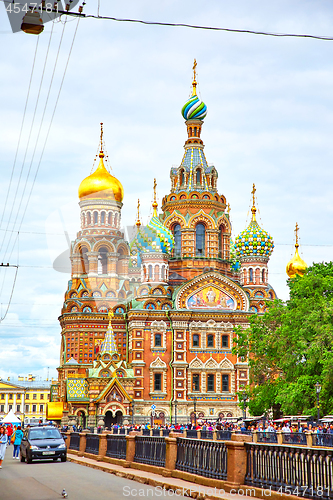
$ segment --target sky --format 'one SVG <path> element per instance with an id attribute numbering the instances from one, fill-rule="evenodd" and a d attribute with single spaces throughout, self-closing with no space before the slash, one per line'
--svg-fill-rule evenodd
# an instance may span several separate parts
<path id="1" fill-rule="evenodd" d="M 0 60 L 0 167 L 1 171 L 0 220 L 0 262 L 19 265 L 15 281 L 16 267 L 0 268 L 0 305 L 2 321 L 0 325 L 0 377 L 7 379 L 31 373 L 41 379 L 57 377 L 60 355 L 60 329 L 58 320 L 70 274 L 54 270 L 53 261 L 68 248 L 68 237 L 72 240 L 79 229 L 78 185 L 92 171 L 99 142 L 100 122 L 104 122 L 104 136 L 110 169 L 122 183 L 125 191 L 122 219 L 123 226 L 131 226 L 135 223 L 137 199 L 141 200 L 142 223 L 147 223 L 151 214 L 152 188 L 156 176 L 159 202 L 170 190 L 170 167 L 180 165 L 187 130 L 179 110 L 187 100 L 191 87 L 193 58 L 197 60 L 199 91 L 209 110 L 202 131 L 207 161 L 218 170 L 218 190 L 230 204 L 234 237 L 249 224 L 252 183 L 257 185 L 258 223 L 274 237 L 275 248 L 269 263 L 269 281 L 281 299 L 288 300 L 285 267 L 294 252 L 294 227 L 298 222 L 302 257 L 309 264 L 331 260 L 333 241 L 332 231 L 333 77 L 332 41 L 146 25 L 88 18 L 79 20 L 68 18 L 60 47 L 64 19 L 48 24 L 40 36 L 11 32 L 4 5 L 0 5 L 0 38 L 3 48 Z M 86 0 L 84 13 L 105 16 L 284 33 L 332 35 L 333 8 L 330 1 L 284 0 L 242 0 L 231 2 L 223 0 L 141 1 Z M 38 38 L 38 46 L 28 102 L 27 93 Z M 23 115 L 24 120 L 19 148 L 18 144 Z M 6 315 L 11 293 L 12 300 Z M 44 77 L 40 87 L 45 62 Z"/>

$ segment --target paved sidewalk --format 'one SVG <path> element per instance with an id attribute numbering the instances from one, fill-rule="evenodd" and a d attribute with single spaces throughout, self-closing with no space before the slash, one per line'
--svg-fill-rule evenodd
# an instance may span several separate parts
<path id="1" fill-rule="evenodd" d="M 187 496 L 201 500 L 205 499 L 228 500 L 244 500 L 249 497 L 255 499 L 254 492 L 250 487 L 245 491 L 230 493 L 217 488 L 204 486 L 173 477 L 165 477 L 162 475 L 135 469 L 122 467 L 122 466 L 99 461 L 93 459 L 82 457 L 68 453 L 67 456 L 69 460 L 78 464 L 98 469 L 122 477 L 158 488 L 160 492 L 162 487 L 165 490 L 173 490 L 173 491 L 162 493 L 158 496 L 165 497 L 172 497 Z M 138 489 L 138 486 L 133 485 L 133 489 Z"/>

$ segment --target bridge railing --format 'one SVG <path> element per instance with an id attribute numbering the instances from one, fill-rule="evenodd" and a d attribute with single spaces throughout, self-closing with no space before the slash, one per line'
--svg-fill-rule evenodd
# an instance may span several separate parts
<path id="1" fill-rule="evenodd" d="M 314 433 L 311 437 L 312 437 L 312 446 L 331 447 L 333 447 L 333 434 L 324 433 L 320 433 L 318 434 Z"/>
<path id="2" fill-rule="evenodd" d="M 86 435 L 86 446 L 85 451 L 92 454 L 97 455 L 99 454 L 99 443 L 100 441 L 99 436 L 100 435 L 91 433 Z"/>
<path id="3" fill-rule="evenodd" d="M 263 432 L 259 431 L 258 433 L 257 431 L 257 442 L 264 443 L 278 443 L 278 440 L 276 432 Z"/>
<path id="4" fill-rule="evenodd" d="M 227 479 L 227 450 L 226 445 L 222 442 L 183 438 L 177 438 L 177 452 L 176 469 L 194 474 L 216 479 Z"/>
<path id="5" fill-rule="evenodd" d="M 72 432 L 70 435 L 69 445 L 69 449 L 75 450 L 78 451 L 80 447 L 80 434 L 77 432 Z"/>
<path id="6" fill-rule="evenodd" d="M 166 442 L 164 437 L 148 436 L 136 436 L 135 441 L 135 452 L 134 461 L 137 462 L 161 467 L 165 467 L 166 453 Z"/>
<path id="7" fill-rule="evenodd" d="M 315 499 L 331 499 L 333 496 L 333 450 L 322 448 L 309 448 L 302 446 L 282 446 L 271 444 L 245 443 L 247 455 L 247 466 L 244 484 L 261 488 L 268 488 L 283 494 Z"/>
<path id="8" fill-rule="evenodd" d="M 125 435 L 115 435 L 109 434 L 106 439 L 107 441 L 106 456 L 108 457 L 121 459 L 125 460 L 126 458 L 126 445 L 127 441 Z"/>

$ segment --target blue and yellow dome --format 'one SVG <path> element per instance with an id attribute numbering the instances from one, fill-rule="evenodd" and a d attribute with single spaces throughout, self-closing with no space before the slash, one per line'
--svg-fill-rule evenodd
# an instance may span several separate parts
<path id="1" fill-rule="evenodd" d="M 248 227 L 235 238 L 235 244 L 236 254 L 239 258 L 254 257 L 265 257 L 269 258 L 273 251 L 274 247 L 274 242 L 272 237 L 266 231 L 261 228 L 256 220 L 256 210 L 254 198 L 255 186 L 253 183 L 253 205 L 251 210 L 252 212 L 252 219 Z"/>
<path id="2" fill-rule="evenodd" d="M 174 240 L 172 232 L 169 230 L 162 224 L 157 215 L 156 188 L 156 181 L 154 178 L 154 192 L 153 215 L 147 226 L 139 230 L 135 240 L 135 244 L 140 253 L 161 252 L 166 254 L 170 254 L 174 246 Z"/>
<path id="3" fill-rule="evenodd" d="M 187 101 L 182 108 L 181 113 L 185 120 L 197 119 L 202 120 L 206 117 L 207 113 L 207 107 L 205 103 L 201 100 L 199 98 L 196 93 L 196 88 L 197 84 L 196 79 L 196 68 L 197 64 L 194 58 L 193 72 L 194 72 L 193 76 L 192 89 L 192 96 Z"/>

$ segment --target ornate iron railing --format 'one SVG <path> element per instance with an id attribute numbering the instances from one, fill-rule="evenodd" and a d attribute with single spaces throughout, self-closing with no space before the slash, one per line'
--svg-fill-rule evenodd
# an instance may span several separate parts
<path id="1" fill-rule="evenodd" d="M 312 434 L 312 446 L 316 446 L 333 447 L 333 434 L 324 433 L 320 433 L 318 434 Z"/>
<path id="2" fill-rule="evenodd" d="M 201 430 L 201 439 L 208 439 L 213 440 L 213 431 L 207 430 Z"/>
<path id="3" fill-rule="evenodd" d="M 158 437 L 160 436 L 160 429 L 153 429 L 152 431 L 152 435 Z"/>
<path id="4" fill-rule="evenodd" d="M 217 440 L 231 440 L 231 438 L 232 432 L 230 431 L 222 430 L 218 430 L 217 433 Z"/>
<path id="5" fill-rule="evenodd" d="M 245 443 L 247 454 L 247 470 L 245 478 L 245 484 L 262 488 L 268 488 L 281 493 L 292 494 L 301 497 L 316 499 L 333 499 L 333 450 L 326 449 L 294 447 L 290 446 L 279 446 L 271 444 L 267 444 Z"/>
<path id="6" fill-rule="evenodd" d="M 145 436 L 150 436 L 150 429 L 142 429 L 142 435 Z"/>
<path id="7" fill-rule="evenodd" d="M 79 433 L 74 432 L 70 434 L 70 437 L 69 448 L 78 451 L 80 447 L 80 437 Z"/>
<path id="8" fill-rule="evenodd" d="M 135 454 L 134 461 L 136 462 L 148 464 L 163 467 L 165 466 L 166 448 L 166 443 L 164 437 L 141 436 L 135 436 L 136 441 Z"/>
<path id="9" fill-rule="evenodd" d="M 282 440 L 283 444 L 284 444 L 305 445 L 306 447 L 307 443 L 306 434 L 304 433 L 283 433 L 282 436 Z"/>
<path id="10" fill-rule="evenodd" d="M 227 479 L 227 449 L 224 443 L 216 441 L 207 441 L 195 439 L 177 438 L 177 454 L 176 469 L 211 478 L 224 480 Z"/>
<path id="11" fill-rule="evenodd" d="M 126 436 L 122 435 L 121 436 L 113 435 L 112 436 L 111 434 L 107 436 L 107 445 L 106 456 L 114 458 L 122 459 L 126 459 Z"/>
<path id="12" fill-rule="evenodd" d="M 190 438 L 197 438 L 197 430 L 192 429 L 188 429 L 186 432 L 187 437 Z"/>
<path id="13" fill-rule="evenodd" d="M 99 451 L 99 435 L 95 434 L 87 434 L 86 437 L 86 447 L 85 452 L 93 454 L 98 455 Z"/>
<path id="14" fill-rule="evenodd" d="M 165 437 L 169 436 L 170 430 L 171 429 L 163 429 L 163 436 Z"/>
<path id="15" fill-rule="evenodd" d="M 274 432 L 263 432 L 259 431 L 258 433 L 257 431 L 257 441 L 261 443 L 277 443 L 277 434 Z"/>

